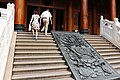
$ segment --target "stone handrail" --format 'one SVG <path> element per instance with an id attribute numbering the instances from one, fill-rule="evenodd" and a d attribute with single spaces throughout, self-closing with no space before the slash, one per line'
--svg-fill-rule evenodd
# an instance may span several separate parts
<path id="1" fill-rule="evenodd" d="M 101 16 L 100 23 L 100 35 L 102 36 L 112 43 L 117 47 L 120 49 L 120 24 L 118 20 L 118 18 L 114 18 L 114 21 L 110 21 L 106 19 L 103 19 L 103 16 Z"/>
<path id="2" fill-rule="evenodd" d="M 9 51 L 10 44 L 12 36 L 14 29 L 14 4 L 12 3 L 13 4 L 8 3 L 7 5 L 7 9 L 0 8 L 0 14 L 1 12 L 0 21 L 0 80 L 3 80 L 5 70 L 7 61 L 7 59 Z"/>

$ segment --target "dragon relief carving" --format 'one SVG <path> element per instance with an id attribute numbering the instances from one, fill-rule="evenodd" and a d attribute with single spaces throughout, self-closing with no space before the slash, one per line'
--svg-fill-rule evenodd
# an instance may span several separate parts
<path id="1" fill-rule="evenodd" d="M 111 69 L 104 60 L 95 50 L 96 49 L 91 48 L 91 47 L 80 35 L 79 37 L 73 34 L 63 33 L 55 33 L 55 37 L 56 35 L 59 41 L 60 46 L 63 47 L 64 50 L 69 57 L 70 60 L 74 67 L 76 72 L 79 73 L 79 78 L 81 79 L 96 78 L 100 76 L 108 76 L 112 74 L 113 73 L 113 69 L 112 71 Z"/>

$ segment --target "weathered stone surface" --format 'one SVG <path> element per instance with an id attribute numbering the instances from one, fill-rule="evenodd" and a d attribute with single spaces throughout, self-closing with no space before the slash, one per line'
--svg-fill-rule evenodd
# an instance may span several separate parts
<path id="1" fill-rule="evenodd" d="M 120 76 L 106 61 L 102 58 L 103 57 L 98 54 L 100 53 L 97 53 L 95 49 L 90 46 L 89 43 L 86 42 L 79 33 L 60 32 L 56 31 L 57 32 L 52 32 L 53 35 L 59 47 L 62 52 L 62 53 L 74 76 L 76 80 L 107 80 L 116 79 Z"/>

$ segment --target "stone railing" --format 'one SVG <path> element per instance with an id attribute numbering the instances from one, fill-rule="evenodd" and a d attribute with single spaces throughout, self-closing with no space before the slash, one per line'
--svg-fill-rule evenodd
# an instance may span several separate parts
<path id="1" fill-rule="evenodd" d="M 110 21 L 106 19 L 103 19 L 103 16 L 101 16 L 100 23 L 100 35 L 102 36 L 112 43 L 120 49 L 120 24 L 118 20 L 118 18 L 114 18 L 114 21 Z"/>
<path id="2" fill-rule="evenodd" d="M 9 51 L 10 44 L 12 36 L 14 29 L 14 4 L 12 4 L 8 3 L 7 5 L 7 9 L 0 8 L 0 14 L 1 12 L 0 21 L 0 80 L 3 80 L 5 70 L 7 61 L 7 59 Z"/>

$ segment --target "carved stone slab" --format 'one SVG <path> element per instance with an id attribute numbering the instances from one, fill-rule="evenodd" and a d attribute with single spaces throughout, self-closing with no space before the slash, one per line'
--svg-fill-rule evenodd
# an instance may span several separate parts
<path id="1" fill-rule="evenodd" d="M 104 60 L 102 56 L 97 53 L 95 49 L 86 41 L 85 41 L 79 33 L 71 32 L 72 33 L 67 32 L 63 32 L 57 31 L 56 32 L 52 32 L 53 36 L 54 36 L 55 40 L 57 43 L 70 69 L 73 74 L 75 79 L 78 80 L 120 80 L 118 79 L 120 75 Z"/>

